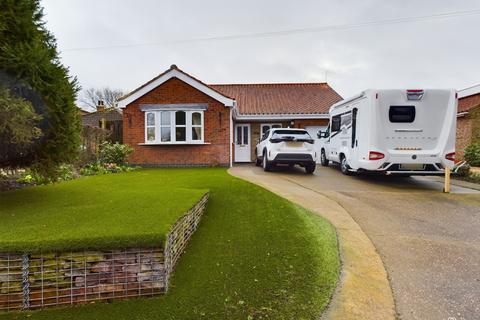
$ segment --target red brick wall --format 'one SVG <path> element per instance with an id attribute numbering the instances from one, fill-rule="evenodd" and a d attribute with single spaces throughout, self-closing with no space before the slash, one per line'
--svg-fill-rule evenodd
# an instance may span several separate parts
<path id="1" fill-rule="evenodd" d="M 455 149 L 456 153 L 456 159 L 461 160 L 463 159 L 465 147 L 469 145 L 472 137 L 471 131 L 472 129 L 472 120 L 467 117 L 457 118 L 456 139 L 456 145 Z"/>
<path id="2" fill-rule="evenodd" d="M 480 142 L 480 105 L 469 109 L 467 114 L 462 117 L 457 118 L 456 145 L 456 160 L 463 160 L 464 152 L 466 147 L 472 143 Z"/>
<path id="3" fill-rule="evenodd" d="M 462 98 L 461 97 L 458 101 L 458 112 L 464 112 L 476 107 L 480 105 L 480 94 L 477 94 L 469 96 Z"/>
<path id="4" fill-rule="evenodd" d="M 130 163 L 142 165 L 193 165 L 229 165 L 230 139 L 230 109 L 207 95 L 176 78 L 172 78 L 130 104 L 124 109 L 123 116 L 124 125 L 123 134 L 123 141 L 135 149 L 129 158 Z M 180 104 L 182 103 L 208 103 L 208 108 L 204 114 L 204 140 L 207 145 L 158 145 L 148 146 L 138 145 L 145 142 L 144 113 L 140 109 L 140 104 Z"/>
<path id="5" fill-rule="evenodd" d="M 307 126 L 327 126 L 329 121 L 329 119 L 301 119 L 299 120 L 294 120 L 294 127 L 297 128 L 304 128 Z"/>

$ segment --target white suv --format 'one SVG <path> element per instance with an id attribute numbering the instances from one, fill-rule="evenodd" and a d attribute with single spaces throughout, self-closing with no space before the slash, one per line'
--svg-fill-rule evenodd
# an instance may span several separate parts
<path id="1" fill-rule="evenodd" d="M 316 167 L 316 153 L 314 147 L 314 141 L 307 131 L 303 129 L 285 128 L 275 128 L 267 131 L 261 138 L 255 149 L 256 159 L 256 166 L 262 165 L 265 171 L 269 171 L 278 164 L 285 164 L 290 166 L 299 165 L 305 168 L 306 172 L 310 174 L 314 172 Z"/>

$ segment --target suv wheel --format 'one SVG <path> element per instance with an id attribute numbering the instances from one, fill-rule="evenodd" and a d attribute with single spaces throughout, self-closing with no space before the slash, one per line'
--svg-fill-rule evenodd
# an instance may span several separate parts
<path id="1" fill-rule="evenodd" d="M 349 170 L 350 168 L 348 164 L 345 156 L 342 156 L 340 166 L 341 172 L 345 175 L 350 175 L 350 171 Z"/>
<path id="2" fill-rule="evenodd" d="M 255 149 L 255 165 L 259 167 L 262 165 L 262 159 L 257 156 L 257 152 Z"/>
<path id="3" fill-rule="evenodd" d="M 329 161 L 326 157 L 325 150 L 322 149 L 321 153 L 320 160 L 322 166 L 327 167 L 329 165 Z"/>
<path id="4" fill-rule="evenodd" d="M 267 158 L 267 153 L 265 150 L 263 153 L 262 162 L 262 166 L 265 172 L 266 171 L 270 171 L 271 169 L 271 165 Z"/>
<path id="5" fill-rule="evenodd" d="M 316 164 L 314 163 L 310 163 L 312 164 L 308 164 L 305 166 L 305 170 L 307 174 L 311 174 L 315 171 L 316 167 Z"/>

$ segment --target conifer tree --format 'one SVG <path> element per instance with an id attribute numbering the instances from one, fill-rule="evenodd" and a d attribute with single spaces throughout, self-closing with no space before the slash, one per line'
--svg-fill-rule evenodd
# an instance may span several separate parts
<path id="1" fill-rule="evenodd" d="M 43 120 L 37 125 L 42 132 L 34 143 L 20 145 L 13 139 L 0 138 L 0 148 L 2 155 L 0 159 L 0 167 L 8 167 L 31 166 L 46 177 L 54 177 L 58 164 L 74 161 L 78 151 L 80 139 L 80 121 L 78 111 L 75 105 L 75 96 L 79 89 L 76 79 L 69 76 L 67 68 L 62 65 L 60 61 L 55 38 L 45 27 L 43 10 L 38 0 L 0 0 L 0 84 L 8 89 L 11 96 L 23 99 L 31 103 L 36 114 Z"/>

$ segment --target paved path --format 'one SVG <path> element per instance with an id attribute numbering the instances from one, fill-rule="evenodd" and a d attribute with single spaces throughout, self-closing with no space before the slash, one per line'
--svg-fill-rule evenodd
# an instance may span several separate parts
<path id="1" fill-rule="evenodd" d="M 397 314 L 402 319 L 480 319 L 480 192 L 456 186 L 452 186 L 452 194 L 442 194 L 442 183 L 428 178 L 364 177 L 349 177 L 341 175 L 336 168 L 319 168 L 313 176 L 306 175 L 300 170 L 266 173 L 252 166 L 242 166 L 237 170 L 245 171 L 260 181 L 274 177 L 278 183 L 289 183 L 324 196 L 341 205 L 359 225 L 371 240 L 378 251 L 387 270 L 395 301 Z"/>
<path id="2" fill-rule="evenodd" d="M 380 257 L 369 239 L 344 208 L 334 201 L 323 195 L 313 190 L 307 189 L 296 182 L 283 179 L 281 175 L 265 174 L 257 168 L 244 166 L 230 169 L 231 174 L 258 184 L 327 218 L 336 227 L 342 263 L 342 271 L 339 284 L 335 293 L 334 298 L 323 318 L 328 319 L 348 320 L 367 319 L 378 320 L 376 319 L 388 320 L 396 318 L 393 298 L 385 270 Z"/>

